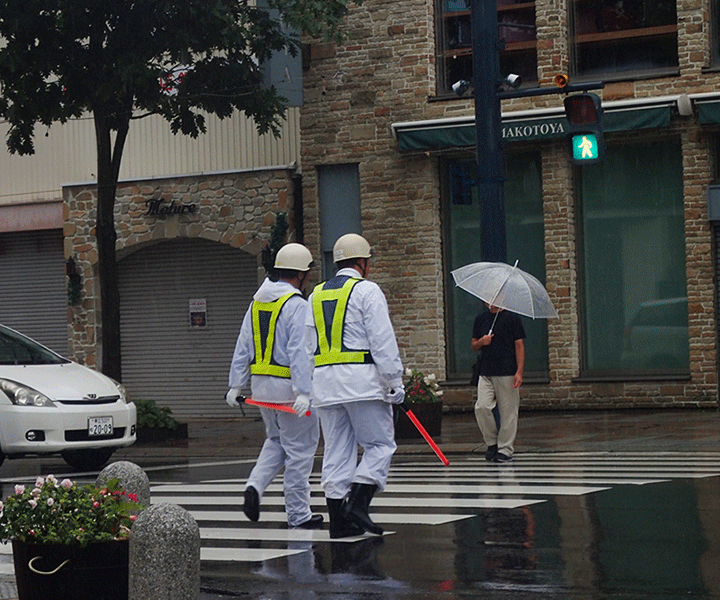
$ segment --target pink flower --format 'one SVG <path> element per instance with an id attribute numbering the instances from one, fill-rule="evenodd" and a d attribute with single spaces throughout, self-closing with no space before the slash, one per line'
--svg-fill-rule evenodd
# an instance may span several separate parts
<path id="1" fill-rule="evenodd" d="M 131 515 L 129 516 L 130 520 L 134 522 L 136 520 L 137 516 L 138 515 Z"/>
<path id="2" fill-rule="evenodd" d="M 15 485 L 14 490 L 16 495 L 22 495 L 25 491 L 25 486 L 20 484 L 16 484 L 18 485 Z"/>
<path id="3" fill-rule="evenodd" d="M 93 507 L 97 507 L 99 506 L 99 502 L 97 501 L 96 500 L 93 504 Z"/>

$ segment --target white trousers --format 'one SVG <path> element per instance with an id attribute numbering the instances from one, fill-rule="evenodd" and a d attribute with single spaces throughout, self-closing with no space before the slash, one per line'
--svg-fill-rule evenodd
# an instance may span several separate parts
<path id="1" fill-rule="evenodd" d="M 315 410 L 308 416 L 300 417 L 294 414 L 265 408 L 260 408 L 266 431 L 266 438 L 255 465 L 246 484 L 256 489 L 260 499 L 268 486 L 284 467 L 284 493 L 286 512 L 289 526 L 294 527 L 303 523 L 311 518 L 312 514 L 310 507 L 310 484 L 309 480 L 319 439 L 319 431 L 318 418 Z"/>
<path id="2" fill-rule="evenodd" d="M 478 383 L 478 393 L 475 408 L 475 417 L 484 440 L 487 446 L 498 445 L 498 451 L 508 456 L 512 456 L 514 451 L 514 443 L 517 431 L 519 407 L 519 389 L 513 387 L 513 376 L 495 376 L 489 377 L 481 376 Z"/>
<path id="3" fill-rule="evenodd" d="M 378 486 L 378 491 L 382 491 L 386 485 L 392 456 L 397 448 L 394 438 L 394 426 L 392 406 L 382 400 L 345 403 L 318 408 L 324 442 L 324 449 L 321 484 L 328 499 L 343 499 L 348 493 L 352 483 L 364 483 Z M 363 448 L 363 456 L 358 464 L 358 445 Z"/>

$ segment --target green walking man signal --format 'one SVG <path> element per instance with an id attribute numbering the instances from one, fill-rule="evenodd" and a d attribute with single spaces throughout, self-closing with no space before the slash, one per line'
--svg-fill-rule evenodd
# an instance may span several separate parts
<path id="1" fill-rule="evenodd" d="M 592 93 L 581 93 L 567 96 L 564 100 L 565 113 L 569 124 L 569 135 L 571 158 L 574 164 L 591 164 L 602 160 L 604 153 L 604 143 L 602 125 L 602 108 L 599 96 Z"/>

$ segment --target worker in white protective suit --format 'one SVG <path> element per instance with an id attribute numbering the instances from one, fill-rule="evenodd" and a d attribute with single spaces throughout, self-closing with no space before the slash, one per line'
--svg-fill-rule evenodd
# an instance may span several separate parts
<path id="1" fill-rule="evenodd" d="M 311 372 L 305 349 L 305 321 L 308 304 L 301 294 L 313 262 L 310 251 L 301 244 L 288 243 L 277 252 L 275 268 L 279 276 L 279 281 L 265 280 L 255 294 L 244 318 L 233 356 L 229 377 L 230 389 L 225 399 L 230 406 L 236 406 L 245 399 L 240 395 L 250 378 L 252 396 L 254 400 L 292 407 L 295 414 L 265 407 L 260 408 L 266 431 L 266 439 L 245 487 L 243 511 L 251 521 L 259 521 L 261 498 L 268 485 L 284 467 L 284 494 L 288 526 L 309 529 L 322 528 L 323 517 L 319 514 L 313 515 L 310 508 L 310 476 L 319 439 L 318 418 L 314 411 L 307 416 L 311 403 Z"/>
<path id="2" fill-rule="evenodd" d="M 392 404 L 401 404 L 404 398 L 403 370 L 385 296 L 377 284 L 367 280 L 371 251 L 368 242 L 358 234 L 347 234 L 337 239 L 333 251 L 334 261 L 339 269 L 335 277 L 317 286 L 310 297 L 307 324 L 308 355 L 313 365 L 313 404 L 319 415 L 324 441 L 324 451 L 321 483 L 325 493 L 330 520 L 330 538 L 341 538 L 369 532 L 380 536 L 384 531 L 369 517 L 369 504 L 375 493 L 383 490 L 386 484 L 391 460 L 396 449 Z M 364 449 L 362 458 L 358 464 L 358 445 Z"/>

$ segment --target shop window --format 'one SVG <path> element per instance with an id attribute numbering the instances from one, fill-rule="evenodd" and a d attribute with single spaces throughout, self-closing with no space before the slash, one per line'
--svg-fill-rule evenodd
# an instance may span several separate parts
<path id="1" fill-rule="evenodd" d="M 475 163 L 471 161 L 450 161 L 444 170 L 445 223 L 446 303 L 448 319 L 448 377 L 468 378 L 475 356 L 470 347 L 472 325 L 475 317 L 484 307 L 482 301 L 455 286 L 450 272 L 454 269 L 470 263 L 480 261 L 480 206 L 476 188 L 472 183 L 475 178 Z M 508 263 L 519 261 L 518 266 L 541 280 L 545 281 L 544 236 L 540 154 L 535 153 L 506 155 L 506 180 L 504 191 Z M 526 333 L 526 379 L 536 373 L 546 376 L 548 370 L 547 321 L 540 319 L 534 320 L 522 317 Z"/>
<path id="2" fill-rule="evenodd" d="M 602 79 L 625 78 L 647 74 L 659 75 L 677 73 L 678 60 L 676 0 L 570 0 L 570 30 L 571 74 L 576 76 Z"/>
<path id="3" fill-rule="evenodd" d="M 451 93 L 451 85 L 460 80 L 472 80 L 471 0 L 436 0 L 437 34 L 438 95 Z M 511 73 L 520 75 L 524 82 L 537 82 L 537 60 L 534 1 L 497 0 L 498 18 L 498 38 L 504 48 L 500 53 L 500 75 L 504 77 Z"/>
<path id="4" fill-rule="evenodd" d="M 679 143 L 667 141 L 617 147 L 609 146 L 601 163 L 578 169 L 578 211 L 581 216 L 580 256 L 581 263 L 583 374 L 587 376 L 621 376 L 625 374 L 687 374 L 689 368 L 688 337 L 688 311 L 686 285 L 682 159 Z"/>

